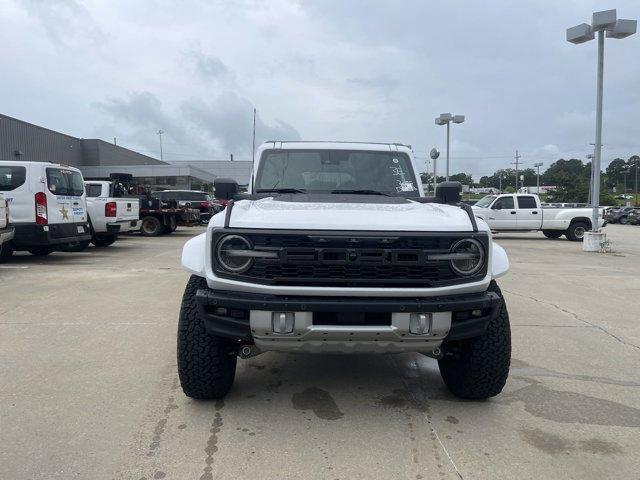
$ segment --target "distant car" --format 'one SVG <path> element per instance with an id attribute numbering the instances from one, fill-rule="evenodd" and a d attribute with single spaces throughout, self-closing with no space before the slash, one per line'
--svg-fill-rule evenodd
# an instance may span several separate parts
<path id="1" fill-rule="evenodd" d="M 633 207 L 622 207 L 618 208 L 613 208 L 609 209 L 605 212 L 604 219 L 609 223 L 617 223 L 624 224 L 628 223 L 628 217 L 630 212 L 631 212 L 637 209 Z"/>
<path id="2" fill-rule="evenodd" d="M 637 208 L 629 212 L 627 219 L 628 223 L 634 225 L 640 225 L 640 208 Z"/>
<path id="3" fill-rule="evenodd" d="M 165 202 L 175 201 L 178 207 L 182 207 L 189 203 L 193 209 L 199 209 L 202 223 L 207 223 L 214 214 L 219 212 L 222 208 L 218 202 L 213 201 L 212 197 L 207 192 L 188 190 L 167 190 L 163 191 L 152 192 L 151 196 Z"/>

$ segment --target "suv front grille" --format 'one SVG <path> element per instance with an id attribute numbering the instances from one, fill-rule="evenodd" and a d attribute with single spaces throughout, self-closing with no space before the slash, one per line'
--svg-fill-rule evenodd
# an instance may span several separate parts
<path id="1" fill-rule="evenodd" d="M 460 276 L 452 269 L 448 260 L 428 260 L 427 255 L 437 253 L 448 253 L 452 245 L 461 238 L 473 237 L 480 241 L 487 252 L 488 238 L 485 233 L 459 232 L 431 232 L 427 233 L 413 232 L 311 232 L 255 231 L 225 228 L 214 233 L 213 249 L 214 269 L 219 276 L 249 282 L 276 285 L 304 286 L 387 287 L 434 287 L 474 281 L 486 275 L 486 262 L 477 274 L 469 277 Z M 231 233 L 244 236 L 250 240 L 255 250 L 276 251 L 279 258 L 256 258 L 248 270 L 240 274 L 232 274 L 223 270 L 216 262 L 215 247 L 220 237 Z"/>

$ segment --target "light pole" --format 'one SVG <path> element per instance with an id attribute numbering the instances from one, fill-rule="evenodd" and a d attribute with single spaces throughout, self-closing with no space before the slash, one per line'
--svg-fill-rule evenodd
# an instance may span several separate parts
<path id="1" fill-rule="evenodd" d="M 541 162 L 537 163 L 536 163 L 533 165 L 536 169 L 537 167 L 537 189 L 536 194 L 540 195 L 540 184 L 539 180 L 540 176 L 540 167 L 544 164 Z"/>
<path id="2" fill-rule="evenodd" d="M 636 163 L 635 168 L 635 179 L 634 198 L 634 205 L 638 207 L 638 169 L 639 163 Z"/>
<path id="3" fill-rule="evenodd" d="M 566 38 L 570 43 L 578 44 L 593 40 L 598 32 L 597 81 L 596 114 L 596 126 L 594 160 L 592 167 L 593 171 L 592 202 L 593 206 L 592 213 L 592 232 L 599 232 L 598 223 L 598 211 L 600 192 L 601 141 L 602 133 L 602 116 L 604 47 L 605 31 L 607 37 L 620 39 L 635 34 L 638 23 L 634 20 L 616 19 L 616 9 L 592 13 L 592 25 L 584 23 L 567 29 Z"/>
<path id="4" fill-rule="evenodd" d="M 436 164 L 438 157 L 439 159 L 440 151 L 436 148 L 432 148 L 430 152 L 430 157 L 433 161 L 433 195 L 435 196 L 436 192 L 437 182 L 437 175 Z"/>
<path id="5" fill-rule="evenodd" d="M 626 195 L 627 191 L 627 174 L 630 173 L 629 169 L 626 169 L 621 171 L 622 175 L 623 173 L 623 186 L 624 184 L 623 191 L 623 195 Z"/>
<path id="6" fill-rule="evenodd" d="M 592 192 L 593 184 L 594 172 L 593 163 L 594 155 L 592 154 L 587 154 L 586 157 L 587 159 L 591 160 L 590 182 L 589 186 L 588 205 L 593 205 L 592 202 Z"/>
<path id="7" fill-rule="evenodd" d="M 465 115 L 453 115 L 450 113 L 443 113 L 434 120 L 437 125 L 447 125 L 446 144 L 446 175 L 445 177 L 446 181 L 449 181 L 450 165 L 450 123 L 452 122 L 458 124 L 463 123 L 465 119 Z"/>
<path id="8" fill-rule="evenodd" d="M 160 154 L 160 159 L 162 162 L 163 158 L 163 149 L 162 140 L 162 136 L 164 133 L 164 131 L 160 129 L 160 130 L 157 131 L 158 137 L 159 135 Z"/>

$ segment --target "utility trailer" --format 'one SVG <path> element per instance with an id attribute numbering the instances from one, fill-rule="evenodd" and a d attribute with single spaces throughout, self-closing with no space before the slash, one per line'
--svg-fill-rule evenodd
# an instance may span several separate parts
<path id="1" fill-rule="evenodd" d="M 113 197 L 134 197 L 139 199 L 140 204 L 141 234 L 152 237 L 172 233 L 179 226 L 197 226 L 200 222 L 200 212 L 189 205 L 180 206 L 174 201 L 165 202 L 151 196 L 149 188 L 134 181 L 133 175 L 124 173 L 113 173 L 108 177 L 113 183 Z"/>

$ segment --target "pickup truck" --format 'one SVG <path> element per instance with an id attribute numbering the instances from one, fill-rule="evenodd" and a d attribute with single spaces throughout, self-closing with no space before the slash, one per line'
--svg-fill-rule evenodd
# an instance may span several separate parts
<path id="1" fill-rule="evenodd" d="M 0 263 L 1 263 L 11 257 L 12 251 L 11 241 L 14 236 L 14 231 L 13 227 L 9 226 L 9 206 L 7 200 L 0 193 Z"/>
<path id="2" fill-rule="evenodd" d="M 487 195 L 472 206 L 473 211 L 477 218 L 486 221 L 492 231 L 498 232 L 503 231 L 515 232 L 530 231 L 541 231 L 548 238 L 556 239 L 564 234 L 570 241 L 582 241 L 585 233 L 591 229 L 591 216 L 592 210 L 588 208 L 564 208 L 542 207 L 538 195 L 532 194 L 504 194 L 500 195 Z M 600 214 L 598 227 L 602 227 L 605 223 Z"/>
<path id="3" fill-rule="evenodd" d="M 137 198 L 114 198 L 113 182 L 107 181 L 92 181 L 84 181 L 86 194 L 87 212 L 91 236 L 91 240 L 72 242 L 63 246 L 61 250 L 68 252 L 79 252 L 85 250 L 91 242 L 95 247 L 107 247 L 115 242 L 119 233 L 123 233 L 140 230 L 139 209 L 139 202 Z"/>
<path id="4" fill-rule="evenodd" d="M 233 385 L 238 358 L 247 358 L 269 351 L 343 354 L 409 352 L 421 353 L 436 359 L 444 382 L 452 393 L 462 398 L 483 399 L 500 394 L 508 376 L 511 350 L 509 321 L 506 303 L 495 280 L 507 272 L 509 265 L 505 250 L 493 242 L 488 224 L 476 218 L 469 206 L 460 202 L 461 184 L 453 181 L 440 184 L 435 197 L 425 197 L 411 148 L 400 144 L 328 142 L 268 142 L 257 149 L 255 170 L 247 194 L 242 194 L 235 180 L 215 179 L 216 196 L 228 202 L 225 210 L 213 216 L 205 232 L 188 241 L 182 251 L 182 265 L 190 274 L 178 319 L 177 358 L 179 377 L 184 394 L 197 399 L 223 398 Z"/>

